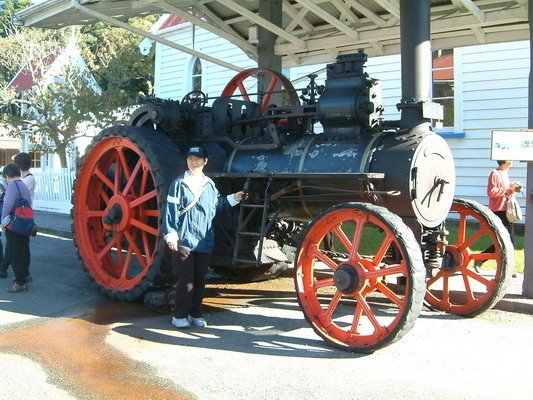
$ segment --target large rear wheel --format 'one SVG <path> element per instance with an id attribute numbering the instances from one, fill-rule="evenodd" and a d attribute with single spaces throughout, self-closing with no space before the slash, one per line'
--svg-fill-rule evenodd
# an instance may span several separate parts
<path id="1" fill-rule="evenodd" d="M 154 285 L 169 275 L 164 262 L 166 244 L 162 237 L 160 228 L 165 207 L 168 186 L 185 166 L 176 146 L 164 135 L 142 127 L 116 126 L 105 130 L 94 139 L 79 167 L 74 189 L 72 217 L 75 240 L 79 255 L 90 275 L 103 291 L 115 299 L 132 301 L 139 298 Z"/>
<path id="2" fill-rule="evenodd" d="M 277 107 L 284 106 L 296 107 L 300 104 L 298 95 L 290 80 L 281 74 L 275 71 L 263 68 L 254 68 L 243 71 L 235 76 L 226 86 L 221 95 L 223 97 L 239 96 L 246 101 L 254 101 L 250 97 L 252 92 L 259 92 L 259 103 L 261 115 L 266 115 L 270 107 L 276 105 Z M 262 84 L 263 88 L 259 88 Z"/>
<path id="3" fill-rule="evenodd" d="M 457 233 L 449 237 L 443 267 L 434 271 L 431 276 L 427 279 L 425 301 L 435 309 L 453 314 L 472 317 L 481 313 L 495 305 L 503 296 L 508 285 L 510 275 L 514 269 L 514 249 L 508 232 L 499 218 L 486 207 L 476 202 L 462 199 L 454 199 L 450 213 L 450 219 L 457 222 Z"/>
<path id="4" fill-rule="evenodd" d="M 307 320 L 318 335 L 331 345 L 349 351 L 371 352 L 394 342 L 411 329 L 422 308 L 425 271 L 419 246 L 412 232 L 399 217 L 382 207 L 361 203 L 348 203 L 335 206 L 321 214 L 310 224 L 297 254 L 295 278 L 298 300 Z"/>

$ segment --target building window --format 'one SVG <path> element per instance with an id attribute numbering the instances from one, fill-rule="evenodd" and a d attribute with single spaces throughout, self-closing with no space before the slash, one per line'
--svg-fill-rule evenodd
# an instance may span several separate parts
<path id="1" fill-rule="evenodd" d="M 446 127 L 454 127 L 454 66 L 453 49 L 445 49 L 441 50 L 433 51 L 432 74 L 432 80 L 433 84 L 432 88 L 433 98 L 432 96 L 433 101 L 442 105 L 444 109 L 443 126 Z"/>
<path id="2" fill-rule="evenodd" d="M 31 156 L 32 160 L 31 168 L 41 168 L 41 153 L 39 152 L 31 152 L 30 150 L 29 155 Z"/>
<path id="3" fill-rule="evenodd" d="M 13 158 L 17 153 L 18 155 L 19 151 L 15 149 L 0 149 L 0 166 L 4 166 L 10 163 L 13 163 Z"/>
<path id="4" fill-rule="evenodd" d="M 200 58 L 196 58 L 193 65 L 192 72 L 192 90 L 196 90 L 201 91 L 202 89 L 202 66 Z"/>

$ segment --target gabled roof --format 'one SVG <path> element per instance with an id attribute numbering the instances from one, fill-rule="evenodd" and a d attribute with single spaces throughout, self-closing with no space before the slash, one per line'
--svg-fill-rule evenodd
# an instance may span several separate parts
<path id="1" fill-rule="evenodd" d="M 165 20 L 164 20 L 159 28 L 159 30 L 179 25 L 184 23 L 188 21 L 183 18 L 172 14 L 167 16 L 166 16 Z"/>
<path id="2" fill-rule="evenodd" d="M 46 72 L 58 57 L 59 51 L 56 51 L 43 59 L 40 66 L 35 65 L 32 67 L 27 66 L 20 69 L 13 79 L 11 80 L 7 86 L 7 88 L 14 88 L 16 92 L 21 92 L 29 89 L 34 86 L 36 80 L 41 79 Z M 32 69 L 34 71 L 32 74 Z"/>

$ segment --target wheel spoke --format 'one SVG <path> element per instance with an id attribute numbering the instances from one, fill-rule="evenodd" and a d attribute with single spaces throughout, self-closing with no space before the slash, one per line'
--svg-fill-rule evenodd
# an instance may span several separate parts
<path id="1" fill-rule="evenodd" d="M 155 209 L 150 209 L 152 210 L 143 210 L 143 215 L 146 217 L 159 217 L 160 213 L 159 210 Z"/>
<path id="2" fill-rule="evenodd" d="M 145 193 L 150 175 L 148 170 L 144 170 L 143 168 L 143 172 L 140 186 L 139 193 Z"/>
<path id="3" fill-rule="evenodd" d="M 450 305 L 449 292 L 449 277 L 447 274 L 443 274 L 442 278 L 443 280 L 442 299 L 443 302 L 448 306 Z"/>
<path id="4" fill-rule="evenodd" d="M 332 270 L 334 271 L 338 268 L 338 264 L 330 258 L 315 247 L 312 251 L 312 256 L 317 258 L 325 264 Z"/>
<path id="5" fill-rule="evenodd" d="M 375 270 L 365 272 L 365 277 L 368 279 L 374 278 L 378 278 L 393 275 L 406 275 L 406 268 L 403 262 L 397 265 L 391 265 L 384 268 L 380 268 Z"/>
<path id="6" fill-rule="evenodd" d="M 471 247 L 473 243 L 474 243 L 483 236 L 484 232 L 484 231 L 480 229 L 474 233 L 467 239 L 461 244 L 460 243 L 459 247 L 462 251 L 463 249 Z"/>
<path id="7" fill-rule="evenodd" d="M 136 180 L 137 179 L 137 175 L 140 169 L 142 164 L 142 160 L 140 159 L 139 159 L 134 168 L 130 176 L 127 177 L 127 182 L 122 192 L 123 196 L 127 195 L 131 187 Z"/>
<path id="8" fill-rule="evenodd" d="M 144 251 L 145 256 L 146 254 L 147 263 L 151 264 L 153 259 L 152 256 L 152 251 L 149 240 L 148 239 L 148 235 L 146 231 L 142 230 L 141 231 L 141 235 Z"/>
<path id="9" fill-rule="evenodd" d="M 376 289 L 383 294 L 390 300 L 400 308 L 402 311 L 405 305 L 404 300 L 397 295 L 386 285 L 385 285 L 379 281 L 376 285 Z"/>
<path id="10" fill-rule="evenodd" d="M 357 295 L 356 293 L 356 299 L 363 309 L 367 317 L 371 323 L 374 327 L 376 333 L 383 334 L 387 331 L 380 325 L 375 315 L 366 301 L 362 295 L 358 293 Z"/>
<path id="11" fill-rule="evenodd" d="M 356 225 L 356 230 L 355 228 L 354 236 L 352 242 L 349 256 L 349 260 L 354 261 L 360 259 L 361 257 L 358 252 L 360 245 L 364 227 L 365 221 L 358 221 Z"/>
<path id="12" fill-rule="evenodd" d="M 431 287 L 434 283 L 443 278 L 446 274 L 443 270 L 438 270 L 438 271 L 435 276 L 428 279 L 426 283 L 427 288 L 428 287 Z"/>
<path id="13" fill-rule="evenodd" d="M 94 175 L 100 179 L 106 186 L 113 191 L 114 191 L 114 183 L 102 173 L 99 169 L 95 169 L 94 171 Z"/>
<path id="14" fill-rule="evenodd" d="M 116 234 L 116 241 L 115 239 L 116 244 L 116 248 L 117 266 L 120 268 L 122 265 L 122 256 L 123 258 L 122 249 L 122 238 L 125 236 L 121 233 L 119 232 L 117 233 Z"/>
<path id="15" fill-rule="evenodd" d="M 110 198 L 107 194 L 103 189 L 104 188 L 99 188 L 97 192 L 97 196 L 101 197 L 104 204 L 108 204 L 110 200 Z"/>
<path id="16" fill-rule="evenodd" d="M 238 83 L 238 86 L 237 86 L 242 96 L 245 101 L 250 102 L 250 99 L 246 89 L 244 86 L 242 81 Z"/>
<path id="17" fill-rule="evenodd" d="M 133 218 L 129 221 L 131 225 L 136 227 L 154 236 L 158 236 L 159 234 L 159 229 L 151 226 L 136 219 Z"/>
<path id="18" fill-rule="evenodd" d="M 123 279 L 127 279 L 127 274 L 129 270 L 130 264 L 131 266 L 132 254 L 132 249 L 130 248 L 128 248 L 127 252 L 122 269 L 121 274 L 121 278 Z"/>
<path id="19" fill-rule="evenodd" d="M 332 233 L 334 233 L 346 250 L 346 251 L 350 251 L 352 245 L 350 241 L 347 237 L 345 233 L 341 228 L 341 225 L 339 224 L 332 229 Z"/>
<path id="20" fill-rule="evenodd" d="M 467 224 L 467 218 L 466 214 L 462 213 L 460 215 L 458 226 L 458 230 L 457 234 L 458 236 L 457 240 L 458 244 L 464 243 L 466 239 L 466 235 L 467 229 L 466 230 Z"/>
<path id="21" fill-rule="evenodd" d="M 125 231 L 125 235 L 128 241 L 129 246 L 127 248 L 132 249 L 143 270 L 147 268 L 147 263 L 136 243 L 135 237 L 128 231 Z"/>
<path id="22" fill-rule="evenodd" d="M 122 147 L 118 148 L 117 149 L 117 153 L 118 163 L 122 168 L 122 170 L 125 176 L 126 180 L 129 180 L 130 176 L 130 172 L 128 166 L 128 164 L 125 157 L 124 152 L 125 149 Z"/>
<path id="23" fill-rule="evenodd" d="M 266 113 L 272 94 L 278 81 L 277 77 L 276 76 L 272 76 L 272 78 L 267 89 L 266 90 L 265 96 L 263 97 L 261 107 L 261 111 L 263 115 Z"/>
<path id="24" fill-rule="evenodd" d="M 463 281 L 465 288 L 467 300 L 467 302 L 475 301 L 475 299 L 474 294 L 469 281 L 467 273 L 463 273 L 462 276 Z"/>
<path id="25" fill-rule="evenodd" d="M 380 265 L 391 244 L 393 239 L 391 234 L 387 233 L 374 258 L 374 265 Z"/>
<path id="26" fill-rule="evenodd" d="M 358 301 L 354 311 L 354 315 L 352 323 L 350 329 L 350 333 L 354 334 L 354 335 L 358 333 L 358 329 L 361 318 L 363 312 L 363 308 L 362 303 Z"/>
<path id="27" fill-rule="evenodd" d="M 326 278 L 328 279 L 315 280 L 317 279 L 314 280 L 313 285 L 314 290 L 316 291 L 321 288 L 327 287 L 334 286 L 333 278 Z"/>
<path id="28" fill-rule="evenodd" d="M 87 212 L 87 218 L 100 218 L 104 216 L 105 214 L 105 210 L 90 210 L 88 211 Z"/>
<path id="29" fill-rule="evenodd" d="M 120 193 L 120 186 L 121 168 L 120 163 L 118 157 L 117 157 L 114 162 L 115 168 L 114 173 L 113 192 L 116 194 Z"/>
<path id="30" fill-rule="evenodd" d="M 337 290 L 332 298 L 332 299 L 323 315 L 323 318 L 325 318 L 325 322 L 328 323 L 332 320 L 332 316 L 336 308 L 337 307 L 342 296 L 341 292 Z"/>
<path id="31" fill-rule="evenodd" d="M 133 208 L 156 197 L 157 196 L 157 192 L 155 189 L 141 196 L 130 202 L 130 207 Z"/>
<path id="32" fill-rule="evenodd" d="M 465 270 L 465 275 L 466 275 L 471 278 L 482 284 L 488 289 L 493 289 L 495 288 L 495 284 L 494 280 L 491 280 L 487 279 L 481 275 L 471 270 Z"/>
<path id="33" fill-rule="evenodd" d="M 107 245 L 98 253 L 98 258 L 101 260 L 105 259 L 104 258 L 109 252 L 112 249 L 116 242 L 116 235 L 114 235 Z"/>

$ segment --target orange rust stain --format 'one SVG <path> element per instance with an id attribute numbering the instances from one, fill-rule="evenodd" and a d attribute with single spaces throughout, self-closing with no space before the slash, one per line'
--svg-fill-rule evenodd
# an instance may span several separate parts
<path id="1" fill-rule="evenodd" d="M 195 398 L 193 396 L 160 386 L 151 378 L 148 366 L 130 359 L 104 342 L 109 330 L 108 326 L 95 324 L 81 319 L 59 318 L 3 332 L 0 336 L 0 351 L 25 356 L 39 363 L 46 369 L 51 369 L 59 376 L 65 388 L 74 390 L 76 395 L 88 395 L 92 398 L 101 399 L 115 398 L 120 399 L 181 399 L 186 400 Z"/>

